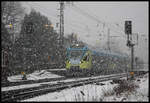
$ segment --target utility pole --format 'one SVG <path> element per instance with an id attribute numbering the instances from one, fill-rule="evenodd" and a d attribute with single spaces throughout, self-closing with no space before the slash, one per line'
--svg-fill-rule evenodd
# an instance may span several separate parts
<path id="1" fill-rule="evenodd" d="M 64 2 L 62 1 L 60 1 L 60 43 L 61 47 L 63 47 L 64 39 L 63 41 L 64 37 Z"/>
<path id="2" fill-rule="evenodd" d="M 134 69 L 134 45 L 136 45 L 132 43 L 132 21 L 125 21 L 125 34 L 127 34 L 127 45 L 130 49 L 131 47 L 131 68 L 130 73 L 132 80 L 134 77 L 134 71 L 133 73 Z"/>
<path id="3" fill-rule="evenodd" d="M 131 42 L 130 46 L 131 50 L 131 70 L 130 75 L 131 73 L 131 78 L 135 77 L 134 76 L 133 72 L 134 70 L 134 45 L 136 45 L 132 43 L 132 34 L 131 36 Z"/>
<path id="4" fill-rule="evenodd" d="M 60 43 L 59 41 L 61 55 L 60 58 L 60 64 L 62 64 L 63 66 L 64 63 L 63 62 L 64 54 L 63 56 L 64 50 L 64 1 L 60 1 Z M 62 66 L 60 65 L 59 67 L 62 68 Z"/>
<path id="5" fill-rule="evenodd" d="M 108 27 L 108 31 L 107 40 L 108 51 L 110 52 L 110 29 Z"/>

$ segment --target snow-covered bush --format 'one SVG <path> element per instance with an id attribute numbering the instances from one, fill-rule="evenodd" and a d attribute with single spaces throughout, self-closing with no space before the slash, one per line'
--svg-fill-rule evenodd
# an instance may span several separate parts
<path id="1" fill-rule="evenodd" d="M 117 96 L 118 95 L 119 95 L 124 92 L 133 92 L 136 88 L 140 87 L 138 85 L 133 82 L 125 81 L 125 80 L 121 82 L 119 82 L 119 85 L 115 87 L 113 88 L 115 89 L 113 89 Z"/>

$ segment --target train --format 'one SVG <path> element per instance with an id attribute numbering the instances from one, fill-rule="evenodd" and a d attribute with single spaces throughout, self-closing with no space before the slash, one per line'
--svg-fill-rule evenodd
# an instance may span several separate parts
<path id="1" fill-rule="evenodd" d="M 72 73 L 82 73 L 87 75 L 104 74 L 110 74 L 115 73 L 128 72 L 126 71 L 130 70 L 130 58 L 126 55 L 120 55 L 116 53 L 111 52 L 107 52 L 103 50 L 99 51 L 96 51 L 88 48 L 87 46 L 78 44 L 73 44 L 67 48 L 66 55 L 65 67 L 69 74 Z"/>
<path id="2" fill-rule="evenodd" d="M 91 70 L 92 68 L 92 53 L 88 48 L 88 47 L 82 45 L 82 46 L 77 44 L 72 46 L 68 48 L 67 49 L 67 54 L 66 67 L 67 71 L 73 72 L 80 71 L 84 72 L 85 71 L 87 72 Z"/>

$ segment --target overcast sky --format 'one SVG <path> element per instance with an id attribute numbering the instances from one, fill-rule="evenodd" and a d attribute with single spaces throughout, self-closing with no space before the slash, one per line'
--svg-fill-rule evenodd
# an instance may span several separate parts
<path id="1" fill-rule="evenodd" d="M 102 45 L 106 44 L 107 38 L 108 28 L 110 28 L 110 34 L 111 36 L 118 35 L 122 37 L 116 38 L 116 42 L 118 39 L 119 43 L 118 44 L 122 51 L 123 50 L 128 50 L 128 49 L 125 44 L 126 44 L 126 40 L 124 32 L 124 21 L 127 20 L 132 20 L 132 23 L 133 33 L 137 33 L 140 35 L 138 36 L 143 35 L 143 34 L 148 36 L 148 19 L 148 9 L 149 7 L 148 2 L 73 2 L 74 4 L 72 5 L 65 2 L 64 16 L 65 34 L 66 35 L 67 35 L 73 32 L 77 34 L 79 39 L 84 41 L 90 44 L 91 45 Z M 55 26 L 55 30 L 59 30 L 60 29 L 56 27 L 56 23 L 59 22 L 59 2 L 22 2 L 24 7 L 26 7 L 26 11 L 29 13 L 31 8 L 33 8 L 49 18 L 54 25 Z M 144 38 L 139 46 L 140 47 L 137 46 L 138 51 L 137 49 L 136 55 L 141 55 L 142 52 L 142 56 L 143 58 L 147 58 L 146 62 L 148 59 L 148 48 L 147 50 L 145 49 L 149 47 L 148 46 L 148 39 L 146 43 L 144 40 L 143 42 Z M 83 14 L 80 10 L 74 7 L 76 6 L 82 10 L 90 15 L 95 17 L 100 21 L 103 23 L 96 22 L 98 21 L 92 19 L 88 16 Z"/>

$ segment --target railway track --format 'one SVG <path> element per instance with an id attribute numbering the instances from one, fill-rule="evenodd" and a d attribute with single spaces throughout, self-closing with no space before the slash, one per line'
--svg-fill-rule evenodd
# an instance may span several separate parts
<path id="1" fill-rule="evenodd" d="M 120 74 L 108 75 L 104 77 L 95 77 L 83 79 L 81 77 L 81 80 L 67 81 L 63 82 L 65 81 L 61 81 L 55 84 L 48 84 L 42 85 L 38 87 L 27 88 L 23 89 L 13 90 L 7 91 L 3 91 L 1 97 L 2 101 L 18 101 L 26 99 L 35 97 L 36 96 L 48 93 L 53 92 L 67 88 L 75 87 L 77 86 L 81 86 L 87 84 L 98 82 L 106 81 L 109 80 L 116 79 L 124 77 L 126 77 L 127 74 L 124 73 Z"/>
<path id="2" fill-rule="evenodd" d="M 63 77 L 59 78 L 49 78 L 36 80 L 28 80 L 16 82 L 9 82 L 1 83 L 2 88 L 3 87 L 14 86 L 28 84 L 32 84 L 37 83 L 48 82 L 52 81 L 61 80 L 68 79 L 66 77 Z"/>
<path id="3" fill-rule="evenodd" d="M 36 80 L 26 80 L 15 82 L 7 82 L 9 81 L 5 82 L 2 82 L 1 85 L 3 87 L 14 86 L 26 84 L 30 84 L 39 83 L 52 81 L 61 80 L 67 79 L 67 78 L 62 76 L 61 78 L 56 77 L 58 78 L 48 78 Z M 54 69 L 50 70 L 46 70 L 49 72 L 62 71 L 66 70 L 64 69 Z"/>
<path id="4" fill-rule="evenodd" d="M 52 70 L 48 70 L 48 72 L 51 72 L 58 75 L 59 75 L 63 76 L 61 77 L 57 78 L 59 77 L 55 78 L 48 78 L 36 80 L 26 80 L 14 82 L 8 82 L 10 81 L 4 82 L 1 83 L 1 87 L 3 87 L 16 86 L 20 85 L 31 84 L 40 83 L 54 81 L 60 80 L 64 80 L 72 78 L 74 78 L 74 76 L 66 76 L 66 73 L 68 72 L 63 72 L 64 74 L 65 75 L 61 75 L 62 71 L 64 71 L 66 70 L 64 69 L 59 70 L 61 69 L 54 69 Z M 84 77 L 83 78 L 88 76 L 80 76 L 81 78 Z M 78 76 L 77 78 L 79 78 Z"/>

